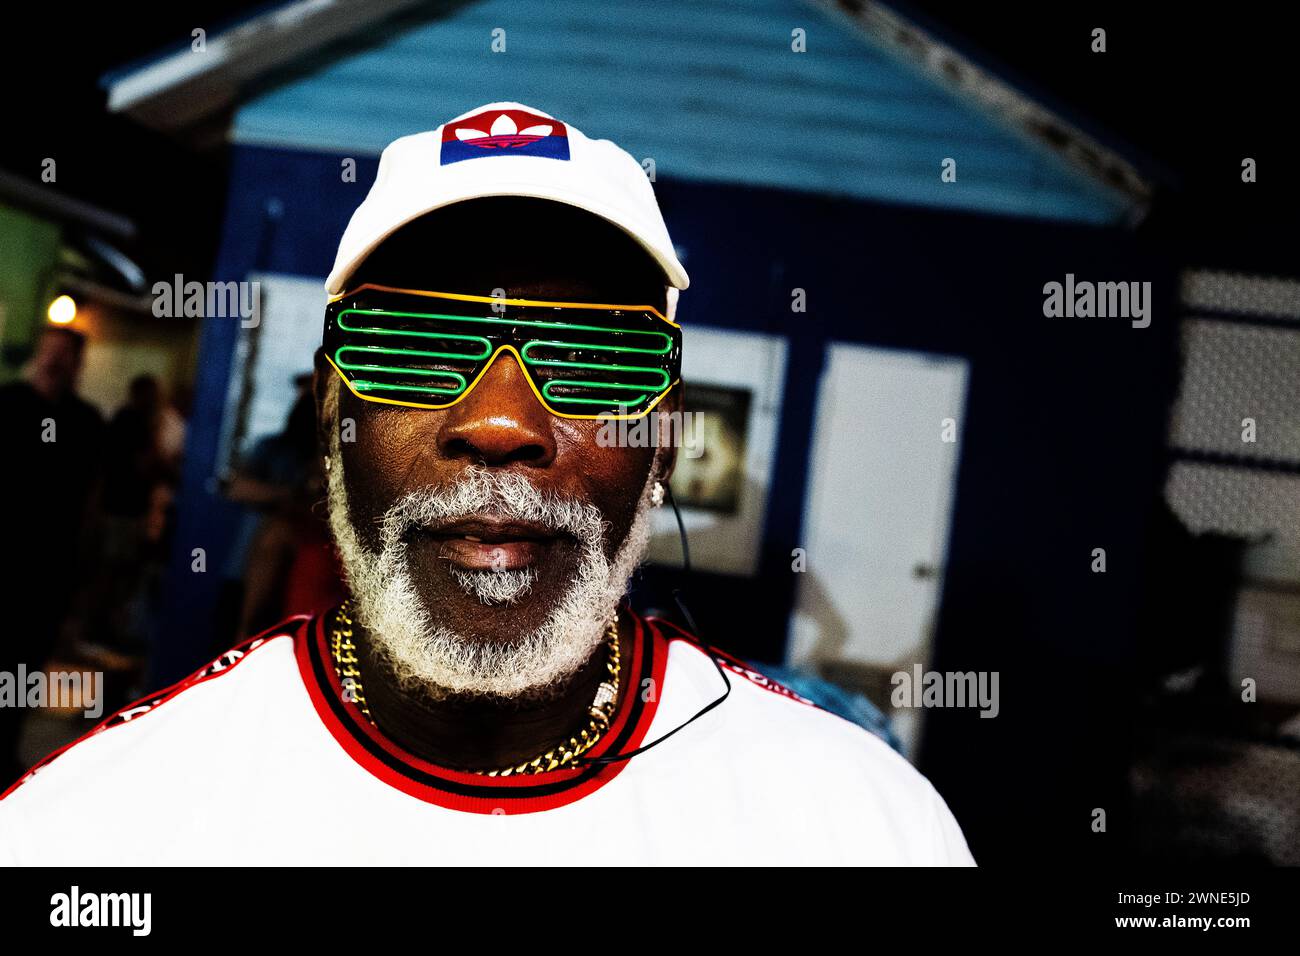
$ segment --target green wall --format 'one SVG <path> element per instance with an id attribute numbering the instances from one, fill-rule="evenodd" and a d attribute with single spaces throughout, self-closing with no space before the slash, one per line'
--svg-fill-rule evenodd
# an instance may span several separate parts
<path id="1" fill-rule="evenodd" d="M 15 376 L 29 354 L 35 331 L 43 321 L 51 289 L 51 281 L 59 254 L 61 235 L 59 226 L 0 204 L 0 380 L 8 380 Z"/>

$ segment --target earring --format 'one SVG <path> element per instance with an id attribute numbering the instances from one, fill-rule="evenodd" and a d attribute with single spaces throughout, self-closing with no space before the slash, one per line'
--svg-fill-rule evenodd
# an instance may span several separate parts
<path id="1" fill-rule="evenodd" d="M 657 480 L 652 487 L 650 499 L 653 506 L 658 507 L 662 505 L 665 497 L 664 486 Z"/>
<path id="2" fill-rule="evenodd" d="M 331 459 L 327 456 L 323 458 L 323 469 L 327 474 L 330 470 L 331 466 Z"/>

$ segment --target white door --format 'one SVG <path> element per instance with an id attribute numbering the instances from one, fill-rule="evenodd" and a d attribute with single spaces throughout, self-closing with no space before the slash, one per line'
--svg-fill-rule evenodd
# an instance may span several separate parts
<path id="1" fill-rule="evenodd" d="M 790 664 L 841 664 L 888 687 L 887 675 L 919 663 L 929 668 L 933 624 L 939 600 L 963 422 L 968 363 L 960 358 L 832 343 L 820 385 L 804 521 L 806 569 L 801 575 L 789 649 Z M 889 712 L 910 757 L 919 743 L 921 711 Z"/>

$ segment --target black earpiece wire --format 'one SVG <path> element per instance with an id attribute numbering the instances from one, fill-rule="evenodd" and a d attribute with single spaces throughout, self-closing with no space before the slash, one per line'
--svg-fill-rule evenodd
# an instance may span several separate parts
<path id="1" fill-rule="evenodd" d="M 682 597 L 680 588 L 673 587 L 672 595 L 689 629 L 691 641 L 708 655 L 714 664 L 726 687 L 723 693 L 687 720 L 650 743 L 626 752 L 589 758 L 579 758 L 575 763 L 584 766 L 609 764 L 628 759 L 643 753 L 665 741 L 724 702 L 731 692 L 731 684 L 718 655 L 711 646 L 700 637 L 699 630 L 694 618 Z M 683 557 L 683 568 L 688 576 L 692 571 L 688 541 L 683 519 L 668 482 L 664 480 L 663 487 L 677 521 Z M 635 692 L 630 681 L 629 688 Z"/>

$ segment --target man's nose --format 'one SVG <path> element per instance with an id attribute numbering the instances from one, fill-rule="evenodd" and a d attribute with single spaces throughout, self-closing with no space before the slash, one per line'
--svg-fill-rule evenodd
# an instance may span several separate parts
<path id="1" fill-rule="evenodd" d="M 518 362 L 512 354 L 505 352 L 499 355 L 475 386 L 461 401 L 447 409 L 438 430 L 437 445 L 442 457 L 450 459 L 459 458 L 498 467 L 518 462 L 533 467 L 546 467 L 554 460 L 556 449 L 553 418 L 539 402 Z"/>

